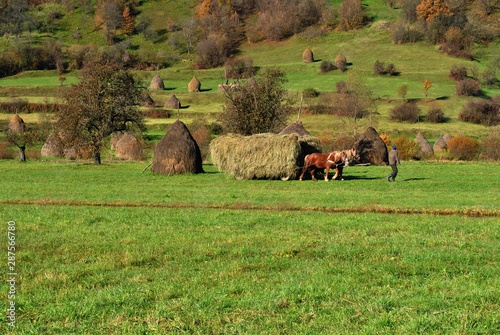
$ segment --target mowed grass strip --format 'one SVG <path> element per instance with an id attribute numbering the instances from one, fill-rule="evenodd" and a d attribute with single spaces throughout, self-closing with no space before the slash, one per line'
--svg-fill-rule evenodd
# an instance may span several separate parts
<path id="1" fill-rule="evenodd" d="M 500 271 L 498 265 L 499 218 L 476 218 L 459 216 L 360 214 L 284 211 L 253 211 L 239 210 L 49 206 L 25 205 L 0 205 L 3 220 L 15 219 L 17 229 L 17 317 L 15 334 L 98 334 L 108 333 L 131 334 L 145 333 L 174 334 L 345 334 L 474 333 L 491 334 L 498 333 Z M 10 330 L 4 321 L 0 326 L 0 332 L 7 334 Z M 7 282 L 1 281 L 0 290 L 7 293 Z"/>

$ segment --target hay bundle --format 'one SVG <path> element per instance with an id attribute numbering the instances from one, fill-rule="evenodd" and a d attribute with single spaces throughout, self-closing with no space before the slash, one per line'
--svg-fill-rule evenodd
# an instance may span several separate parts
<path id="1" fill-rule="evenodd" d="M 335 59 L 335 65 L 339 68 L 346 65 L 347 64 L 347 60 L 345 56 L 343 54 L 339 54 Z"/>
<path id="2" fill-rule="evenodd" d="M 171 174 L 194 173 L 203 173 L 202 161 L 200 149 L 187 128 L 184 123 L 180 121 L 176 121 L 171 126 L 165 135 L 156 146 L 154 154 L 154 158 L 152 168 L 152 172 L 159 174 Z"/>
<path id="3" fill-rule="evenodd" d="M 44 157 L 63 157 L 64 155 L 64 145 L 62 142 L 61 138 L 54 132 L 49 135 L 49 136 L 42 147 L 41 152 L 41 156 Z"/>
<path id="4" fill-rule="evenodd" d="M 124 136 L 124 133 L 120 131 L 115 131 L 117 132 L 112 133 L 110 140 L 110 149 L 112 150 L 116 150 L 117 143 L 118 143 L 120 139 Z"/>
<path id="5" fill-rule="evenodd" d="M 160 76 L 157 74 L 152 80 L 149 86 L 149 89 L 156 90 L 164 90 L 164 83 Z"/>
<path id="6" fill-rule="evenodd" d="M 437 140 L 434 144 L 433 148 L 434 152 L 442 152 L 447 151 L 447 143 L 451 137 L 450 135 L 446 134 L 445 134 Z"/>
<path id="7" fill-rule="evenodd" d="M 188 91 L 191 92 L 199 92 L 201 89 L 201 84 L 199 80 L 195 77 L 194 76 L 190 82 L 189 81 L 188 87 Z"/>
<path id="8" fill-rule="evenodd" d="M 116 157 L 129 160 L 136 160 L 136 161 L 144 159 L 143 147 L 141 142 L 134 136 L 130 133 L 127 132 L 122 135 L 119 140 L 116 144 Z"/>
<path id="9" fill-rule="evenodd" d="M 421 157 L 425 157 L 433 154 L 433 148 L 421 132 L 419 132 L 416 137 L 414 141 L 414 142 L 418 144 L 420 149 L 420 153 L 419 156 Z"/>
<path id="10" fill-rule="evenodd" d="M 373 127 L 369 127 L 365 132 L 355 144 L 355 147 L 360 157 L 359 163 L 367 163 L 377 165 L 388 165 L 388 151 L 386 145 L 377 132 Z"/>
<path id="11" fill-rule="evenodd" d="M 176 94 L 172 94 L 170 98 L 166 101 L 165 106 L 166 108 L 170 108 L 177 109 L 181 108 L 181 104 L 179 100 L 175 95 Z"/>
<path id="12" fill-rule="evenodd" d="M 9 131 L 14 132 L 25 132 L 26 130 L 26 126 L 24 121 L 21 117 L 16 114 L 10 119 L 9 124 Z"/>
<path id="13" fill-rule="evenodd" d="M 301 121 L 296 121 L 291 123 L 280 132 L 279 135 L 291 134 L 295 133 L 301 136 L 309 136 L 311 135 L 304 127 Z"/>
<path id="14" fill-rule="evenodd" d="M 308 63 L 314 62 L 314 58 L 313 53 L 308 47 L 307 49 L 305 49 L 302 55 L 302 61 Z"/>
<path id="15" fill-rule="evenodd" d="M 250 136 L 245 136 L 231 134 L 218 137 L 210 143 L 211 158 L 220 171 L 230 172 L 236 179 L 280 179 L 285 180 L 297 178 L 302 167 L 305 155 L 315 152 L 320 152 L 320 144 L 318 139 L 308 136 L 299 136 L 296 134 L 282 135 L 270 134 L 258 134 Z"/>
<path id="16" fill-rule="evenodd" d="M 149 108 L 154 108 L 155 106 L 155 102 L 146 90 L 145 89 L 142 93 L 141 98 L 141 106 Z"/>

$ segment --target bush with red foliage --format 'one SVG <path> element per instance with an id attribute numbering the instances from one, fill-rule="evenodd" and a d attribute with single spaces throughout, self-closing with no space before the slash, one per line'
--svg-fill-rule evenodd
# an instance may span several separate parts
<path id="1" fill-rule="evenodd" d="M 450 70 L 449 77 L 454 80 L 456 81 L 460 81 L 466 79 L 467 77 L 467 69 L 465 66 L 453 65 L 451 69 Z"/>
<path id="2" fill-rule="evenodd" d="M 478 96 L 481 91 L 481 87 L 480 83 L 476 80 L 468 78 L 458 81 L 456 89 L 456 94 L 460 96 Z"/>
<path id="3" fill-rule="evenodd" d="M 390 119 L 394 121 L 415 123 L 419 121 L 420 115 L 420 110 L 415 103 L 404 103 L 394 108 L 390 112 Z"/>
<path id="4" fill-rule="evenodd" d="M 477 158 L 479 154 L 480 147 L 478 141 L 472 138 L 467 137 L 463 136 L 458 136 L 450 139 L 447 145 L 449 153 L 451 158 L 459 160 L 473 160 Z"/>
<path id="5" fill-rule="evenodd" d="M 398 146 L 397 147 L 398 155 L 400 159 L 404 160 L 409 159 L 417 159 L 419 158 L 420 148 L 418 144 L 414 142 L 414 141 L 402 136 L 400 136 L 392 141 L 392 145 Z"/>
<path id="6" fill-rule="evenodd" d="M 446 118 L 443 112 L 440 108 L 434 107 L 428 111 L 428 112 L 426 116 L 426 121 L 428 122 L 437 123 L 441 123 L 446 122 Z"/>
<path id="7" fill-rule="evenodd" d="M 494 126 L 500 124 L 500 103 L 495 101 L 485 100 L 479 101 L 471 101 L 467 104 L 459 115 L 459 119 L 463 121 L 468 122 L 490 126 Z"/>
<path id="8" fill-rule="evenodd" d="M 491 134 L 483 140 L 482 145 L 482 157 L 489 160 L 500 160 L 500 134 Z"/>

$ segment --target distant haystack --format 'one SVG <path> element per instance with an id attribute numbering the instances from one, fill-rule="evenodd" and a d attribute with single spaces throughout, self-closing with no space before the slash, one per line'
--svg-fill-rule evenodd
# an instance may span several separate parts
<path id="1" fill-rule="evenodd" d="M 42 147 L 41 152 L 41 156 L 44 157 L 63 157 L 64 155 L 64 146 L 60 137 L 54 132 L 49 135 L 49 136 Z"/>
<path id="2" fill-rule="evenodd" d="M 305 49 L 302 55 L 302 61 L 308 63 L 314 62 L 314 56 L 312 51 L 310 51 L 312 50 L 308 48 L 306 49 Z"/>
<path id="3" fill-rule="evenodd" d="M 201 89 L 201 84 L 199 80 L 195 77 L 194 76 L 190 82 L 189 81 L 188 87 L 188 91 L 191 92 L 199 92 Z"/>
<path id="4" fill-rule="evenodd" d="M 346 57 L 342 54 L 339 54 L 335 59 L 335 66 L 343 71 L 344 70 L 346 69 L 347 65 L 347 61 Z"/>
<path id="5" fill-rule="evenodd" d="M 164 90 L 164 83 L 160 76 L 157 74 L 152 80 L 149 86 L 149 89 L 154 90 Z"/>
<path id="6" fill-rule="evenodd" d="M 175 95 L 176 94 L 172 94 L 170 98 L 166 101 L 165 106 L 167 108 L 177 109 L 181 108 L 181 104 L 179 100 Z"/>
<path id="7" fill-rule="evenodd" d="M 116 150 L 116 146 L 119 141 L 123 136 L 126 133 L 119 131 L 115 131 L 117 132 L 112 133 L 110 140 L 110 149 L 115 151 Z"/>
<path id="8" fill-rule="evenodd" d="M 311 135 L 304 127 L 301 121 L 295 121 L 291 123 L 281 131 L 278 135 L 282 135 L 291 134 L 295 133 L 301 136 L 309 136 Z"/>
<path id="9" fill-rule="evenodd" d="M 172 174 L 195 173 L 203 173 L 202 160 L 200 149 L 184 123 L 180 121 L 176 121 L 171 126 L 165 135 L 156 146 L 154 154 L 154 158 L 152 168 L 152 172 L 159 174 Z"/>
<path id="10" fill-rule="evenodd" d="M 303 165 L 305 155 L 315 152 L 321 152 L 319 140 L 313 137 L 307 136 L 299 136 L 296 134 L 285 135 L 267 134 L 258 134 L 250 136 L 244 136 L 233 134 L 218 137 L 210 143 L 211 158 L 220 171 L 228 172 L 238 179 L 280 179 L 285 180 L 297 178 Z"/>
<path id="11" fill-rule="evenodd" d="M 434 144 L 433 149 L 435 153 L 447 151 L 448 147 L 447 146 L 448 141 L 452 138 L 451 137 L 449 134 L 445 134 L 437 140 Z"/>
<path id="12" fill-rule="evenodd" d="M 383 140 L 380 137 L 377 131 L 373 128 L 369 127 L 361 137 L 355 144 L 359 157 L 360 155 L 359 163 L 367 163 L 377 165 L 388 165 L 388 152 L 387 147 Z"/>
<path id="13" fill-rule="evenodd" d="M 138 161 L 144 159 L 143 147 L 141 142 L 133 135 L 127 132 L 122 135 L 119 140 L 116 144 L 116 157 L 128 160 L 133 160 Z"/>
<path id="14" fill-rule="evenodd" d="M 9 124 L 9 131 L 14 132 L 25 132 L 26 130 L 26 126 L 24 121 L 21 117 L 16 114 L 10 119 Z"/>
<path id="15" fill-rule="evenodd" d="M 149 94 L 147 90 L 145 90 L 142 92 L 141 99 L 141 106 L 149 108 L 154 108 L 155 106 L 155 102 Z"/>
<path id="16" fill-rule="evenodd" d="M 421 132 L 419 132 L 416 137 L 414 141 L 414 142 L 418 144 L 420 149 L 420 152 L 418 156 L 422 158 L 427 157 L 433 154 L 433 148 Z"/>

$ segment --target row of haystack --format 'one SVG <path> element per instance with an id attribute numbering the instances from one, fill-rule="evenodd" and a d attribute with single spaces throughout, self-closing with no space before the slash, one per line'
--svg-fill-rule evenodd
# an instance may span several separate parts
<path id="1" fill-rule="evenodd" d="M 158 74 L 154 76 L 154 77 L 150 83 L 149 88 L 151 90 L 164 90 L 165 88 L 164 83 L 161 77 Z M 201 82 L 194 76 L 188 84 L 188 91 L 191 92 L 200 92 L 201 88 Z"/>
<path id="2" fill-rule="evenodd" d="M 42 147 L 41 152 L 41 157 L 65 157 L 69 159 L 87 159 L 92 157 L 92 149 L 87 146 L 80 146 L 76 145 L 66 148 L 61 137 L 57 132 L 52 132 Z M 110 142 L 111 147 L 116 153 L 116 157 L 127 160 L 143 160 L 145 157 L 142 142 L 129 132 L 116 132 L 112 134 Z"/>

